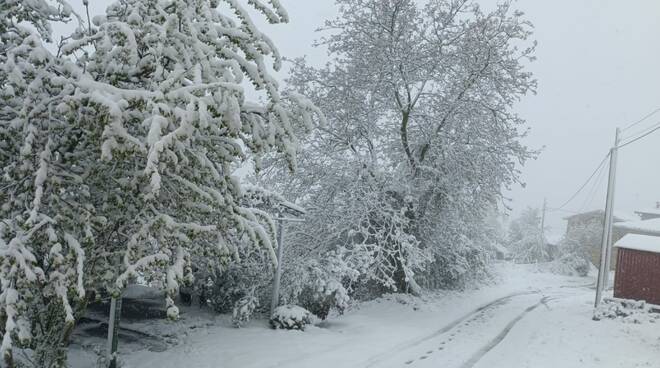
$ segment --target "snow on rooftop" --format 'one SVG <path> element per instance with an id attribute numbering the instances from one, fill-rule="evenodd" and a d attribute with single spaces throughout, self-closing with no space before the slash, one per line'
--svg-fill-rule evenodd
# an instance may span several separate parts
<path id="1" fill-rule="evenodd" d="M 643 220 L 631 221 L 615 223 L 614 225 L 617 229 L 629 231 L 634 232 L 639 232 L 646 233 L 650 235 L 655 235 L 660 236 L 660 218 L 654 218 L 656 219 Z"/>
<path id="2" fill-rule="evenodd" d="M 616 242 L 615 247 L 658 253 L 660 253 L 660 237 L 656 236 L 652 236 L 635 234 L 626 234 L 623 238 Z"/>
<path id="3" fill-rule="evenodd" d="M 615 210 L 614 209 L 613 213 L 615 220 L 626 221 L 635 221 L 639 219 L 639 217 L 633 214 L 626 212 Z"/>
<path id="4" fill-rule="evenodd" d="M 634 221 L 639 220 L 638 216 L 625 212 L 614 210 L 613 213 L 614 218 L 614 222 L 630 221 Z M 570 216 L 564 217 L 565 220 L 570 220 L 574 218 L 588 217 L 595 216 L 604 216 L 604 211 L 600 209 L 596 210 L 593 210 L 586 212 L 577 213 Z"/>
<path id="5" fill-rule="evenodd" d="M 660 215 L 660 208 L 646 208 L 648 209 L 644 209 L 635 211 L 635 213 L 641 214 Z"/>

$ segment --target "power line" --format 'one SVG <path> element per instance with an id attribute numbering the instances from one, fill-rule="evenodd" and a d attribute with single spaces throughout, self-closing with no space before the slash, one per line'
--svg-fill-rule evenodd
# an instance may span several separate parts
<path id="1" fill-rule="evenodd" d="M 622 141 L 632 139 L 632 137 L 638 136 L 648 131 L 654 129 L 652 128 L 656 127 L 659 122 L 657 123 L 642 129 L 639 131 L 635 133 L 631 133 L 629 137 L 623 138 L 622 137 Z"/>
<path id="2" fill-rule="evenodd" d="M 560 211 L 570 213 L 580 213 L 563 209 L 571 202 L 582 192 L 596 175 L 598 175 L 596 181 L 590 190 L 587 197 L 580 210 L 581 211 L 589 204 L 595 195 L 597 186 L 602 180 L 605 166 L 604 165 L 613 151 L 610 150 L 586 181 L 580 187 L 569 199 L 560 206 L 556 208 L 549 208 L 550 211 Z M 657 131 L 660 130 L 660 121 L 658 123 L 644 130 L 642 130 L 636 138 L 632 138 L 623 144 L 619 144 L 616 148 L 622 148 L 636 142 Z M 645 121 L 652 116 L 660 112 L 660 106 L 639 120 L 628 125 L 621 130 L 621 133 Z"/>
<path id="3" fill-rule="evenodd" d="M 580 213 L 575 211 L 562 209 L 561 208 L 557 208 L 547 207 L 548 211 L 552 212 L 559 211 L 557 212 L 562 212 L 570 214 L 578 214 Z"/>
<path id="4" fill-rule="evenodd" d="M 578 211 L 580 213 L 591 203 L 597 191 L 597 189 L 600 185 L 605 175 L 602 175 L 606 173 L 605 166 L 606 165 L 603 165 L 600 170 L 593 185 L 584 202 Z"/>
<path id="5" fill-rule="evenodd" d="M 580 188 L 565 202 L 562 205 L 555 209 L 556 210 L 561 210 L 578 196 L 582 191 L 589 183 L 593 178 L 596 175 L 606 162 L 611 153 L 608 152 L 608 153 L 603 159 L 594 171 Z"/>
<path id="6" fill-rule="evenodd" d="M 618 148 L 622 148 L 633 143 L 634 143 L 639 140 L 642 139 L 658 130 L 660 130 L 660 122 L 657 123 L 657 124 L 649 128 L 644 132 L 642 132 L 639 136 L 624 143 L 619 145 Z"/>
<path id="7" fill-rule="evenodd" d="M 660 112 L 660 107 L 658 107 L 650 113 L 646 115 L 641 119 L 637 121 L 632 123 L 625 127 L 621 130 L 623 132 L 641 123 L 650 117 L 654 115 L 659 112 Z"/>

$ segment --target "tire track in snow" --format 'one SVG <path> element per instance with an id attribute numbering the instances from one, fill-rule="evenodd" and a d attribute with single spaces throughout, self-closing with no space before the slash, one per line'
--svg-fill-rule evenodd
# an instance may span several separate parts
<path id="1" fill-rule="evenodd" d="M 547 296 L 542 298 L 539 302 L 527 308 L 520 314 L 506 325 L 504 329 L 494 338 L 473 355 L 470 359 L 463 364 L 460 368 L 473 368 L 482 358 L 503 341 L 516 324 L 528 314 L 543 304 L 547 306 L 547 302 L 554 298 Z"/>
<path id="2" fill-rule="evenodd" d="M 493 307 L 507 303 L 513 298 L 519 296 L 537 294 L 541 292 L 538 290 L 532 291 L 516 292 L 494 300 L 479 307 L 456 319 L 434 332 L 428 335 L 391 348 L 385 353 L 374 356 L 369 359 L 364 367 L 369 368 L 374 366 L 380 363 L 387 358 L 395 354 L 398 354 L 405 350 L 413 348 L 425 342 L 448 332 L 467 320 L 484 311 Z"/>

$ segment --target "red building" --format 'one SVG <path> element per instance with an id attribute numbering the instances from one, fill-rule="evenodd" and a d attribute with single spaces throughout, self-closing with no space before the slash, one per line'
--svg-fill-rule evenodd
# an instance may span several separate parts
<path id="1" fill-rule="evenodd" d="M 644 300 L 648 303 L 660 305 L 660 237 L 654 236 L 635 234 L 627 234 L 614 245 L 618 248 L 614 290 L 614 295 L 616 298 L 640 300 Z"/>

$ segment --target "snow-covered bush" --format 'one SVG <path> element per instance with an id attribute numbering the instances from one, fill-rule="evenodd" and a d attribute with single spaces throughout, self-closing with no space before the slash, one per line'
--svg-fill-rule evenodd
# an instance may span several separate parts
<path id="1" fill-rule="evenodd" d="M 656 306 L 648 304 L 644 301 L 615 298 L 604 298 L 599 306 L 594 313 L 593 320 L 598 321 L 604 319 L 619 319 L 626 323 L 631 323 L 638 324 L 648 322 L 655 323 L 660 321 L 660 309 Z"/>
<path id="2" fill-rule="evenodd" d="M 307 325 L 314 323 L 315 317 L 312 313 L 301 307 L 294 305 L 285 305 L 276 308 L 270 319 L 270 323 L 273 329 L 304 330 Z"/>
<path id="3" fill-rule="evenodd" d="M 235 327 L 241 327 L 248 322 L 249 322 L 252 316 L 256 309 L 259 305 L 259 298 L 255 294 L 255 288 L 252 288 L 247 294 L 236 302 L 233 308 L 232 317 L 232 322 Z"/>
<path id="4" fill-rule="evenodd" d="M 344 286 L 341 281 L 336 279 L 324 266 L 312 260 L 302 276 L 302 287 L 295 299 L 297 303 L 308 310 L 321 319 L 326 319 L 331 309 L 335 310 L 341 314 L 348 306 L 350 299 L 348 291 Z"/>
<path id="5" fill-rule="evenodd" d="M 553 273 L 562 275 L 587 277 L 593 266 L 590 261 L 575 253 L 568 252 L 560 255 L 559 257 L 548 264 L 549 271 Z"/>
<path id="6" fill-rule="evenodd" d="M 511 221 L 509 229 L 509 246 L 514 260 L 519 263 L 531 263 L 546 262 L 551 260 L 547 245 L 541 235 L 541 218 L 539 209 L 535 208 L 526 208 L 518 218 Z"/>
<path id="7" fill-rule="evenodd" d="M 571 230 L 560 242 L 558 247 L 559 253 L 557 259 L 550 263 L 551 271 L 558 274 L 579 276 L 583 277 L 588 275 L 591 270 L 594 266 L 591 260 L 593 249 L 593 244 L 599 244 L 602 236 L 602 224 L 596 222 L 575 226 Z"/>

